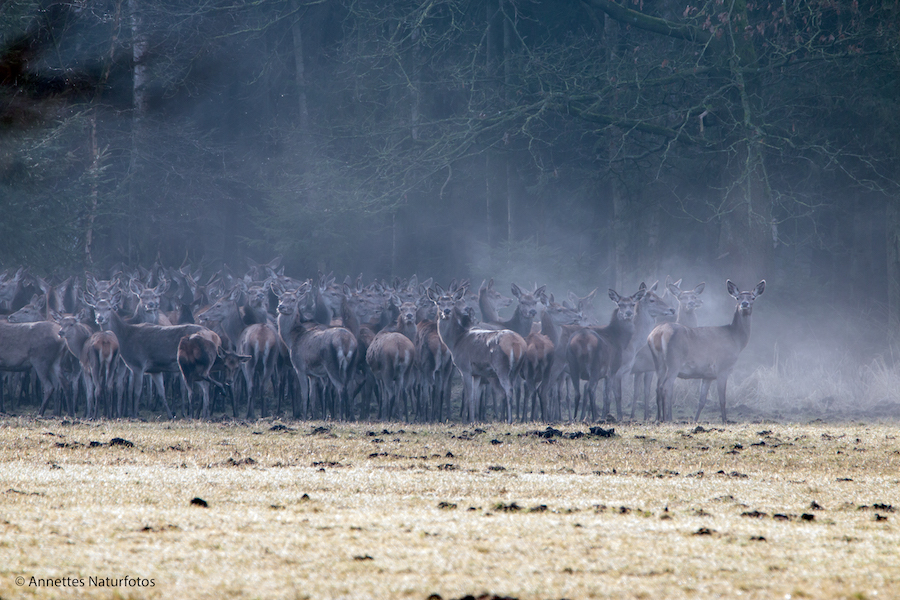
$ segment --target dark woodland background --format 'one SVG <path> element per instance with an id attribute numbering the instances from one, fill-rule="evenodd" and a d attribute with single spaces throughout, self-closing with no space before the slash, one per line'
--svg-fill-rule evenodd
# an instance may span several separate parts
<path id="1" fill-rule="evenodd" d="M 287 274 L 306 278 L 319 270 L 369 279 L 416 275 L 445 283 L 455 276 L 547 284 L 558 293 L 612 287 L 630 294 L 640 281 L 682 276 L 690 288 L 703 279 L 722 298 L 726 276 L 747 290 L 763 277 L 770 284 L 765 302 L 798 316 L 826 306 L 832 312 L 805 325 L 808 330 L 844 314 L 850 329 L 868 328 L 874 349 L 887 350 L 900 329 L 900 8 L 894 1 L 855 1 L 489 0 L 134 0 L 6 1 L 0 9 L 0 267 L 29 266 L 38 273 L 104 272 L 115 264 L 203 265 L 209 273 L 227 263 L 242 273 L 247 256 L 262 262 L 282 253 Z"/>

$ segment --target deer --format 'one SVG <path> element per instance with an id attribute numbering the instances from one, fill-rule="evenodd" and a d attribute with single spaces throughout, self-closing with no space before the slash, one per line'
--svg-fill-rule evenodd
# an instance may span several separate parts
<path id="1" fill-rule="evenodd" d="M 16 300 L 23 290 L 23 285 L 27 275 L 27 269 L 23 268 L 19 268 L 14 275 L 9 276 L 7 272 L 0 274 L 0 312 L 7 314 L 11 313 L 17 305 Z"/>
<path id="2" fill-rule="evenodd" d="M 246 325 L 237 301 L 242 297 L 243 291 L 240 284 L 236 284 L 227 295 L 220 298 L 213 304 L 198 314 L 198 320 L 201 325 L 214 331 L 218 334 L 223 345 L 229 349 L 235 349 L 242 333 Z"/>
<path id="3" fill-rule="evenodd" d="M 110 300 L 96 300 L 86 293 L 85 300 L 94 310 L 97 323 L 103 331 L 112 331 L 118 340 L 120 356 L 132 375 L 132 395 L 136 402 L 135 407 L 139 406 L 142 393 L 143 374 L 150 374 L 157 391 L 162 399 L 167 418 L 175 418 L 166 399 L 162 373 L 180 373 L 177 357 L 177 349 L 181 338 L 207 330 L 199 325 L 190 324 L 174 326 L 166 326 L 147 324 L 133 325 L 124 321 L 115 310 L 119 297 L 118 292 L 113 294 Z"/>
<path id="4" fill-rule="evenodd" d="M 59 336 L 59 325 L 49 321 L 17 324 L 0 321 L 0 371 L 21 372 L 33 369 L 40 381 L 43 394 L 39 414 L 43 415 L 50 398 L 54 391 L 61 390 L 61 362 L 66 352 L 65 342 Z M 70 413 L 73 408 L 70 403 Z"/>
<path id="5" fill-rule="evenodd" d="M 680 290 L 681 279 L 670 283 L 667 276 L 666 287 L 666 295 L 674 297 L 678 305 L 677 315 L 674 322 L 690 327 L 695 327 L 699 324 L 695 311 L 702 307 L 703 303 L 699 296 L 705 288 L 705 281 L 699 284 L 691 290 Z M 644 343 L 637 355 L 632 370 L 634 377 L 634 387 L 631 417 L 633 420 L 639 392 L 643 392 L 644 404 L 644 419 L 649 420 L 649 402 L 652 379 L 656 372 L 656 368 L 648 345 Z M 658 318 L 658 324 L 665 322 L 671 322 L 670 317 Z M 669 404 L 666 408 L 669 412 L 668 419 L 672 418 L 671 412 L 673 407 Z"/>
<path id="6" fill-rule="evenodd" d="M 380 419 L 389 421 L 393 414 L 395 401 L 402 400 L 405 420 L 409 421 L 407 398 L 415 382 L 414 372 L 416 349 L 412 341 L 402 332 L 383 330 L 377 334 L 369 345 L 366 354 L 366 361 L 378 383 L 381 399 Z"/>
<path id="7" fill-rule="evenodd" d="M 381 401 L 381 420 L 390 419 L 393 413 L 393 408 L 395 400 L 402 400 L 405 420 L 409 421 L 408 408 L 408 398 L 416 383 L 416 348 L 414 343 L 418 331 L 416 321 L 418 307 L 414 301 L 403 301 L 395 294 L 390 297 L 391 306 L 397 311 L 397 320 L 377 333 L 367 345 L 366 362 L 378 385 Z M 416 412 L 421 413 L 417 405 Z"/>
<path id="8" fill-rule="evenodd" d="M 622 353 L 621 365 L 613 378 L 607 381 L 607 386 L 611 382 L 614 387 L 614 396 L 617 402 L 617 417 L 620 421 L 623 415 L 621 406 L 623 379 L 632 372 L 637 356 L 641 349 L 646 347 L 646 337 L 657 324 L 660 319 L 670 319 L 675 317 L 676 310 L 662 297 L 657 294 L 658 282 L 654 282 L 646 291 L 636 304 L 633 321 L 634 330 Z M 635 407 L 632 403 L 632 412 Z"/>
<path id="9" fill-rule="evenodd" d="M 490 280 L 482 282 L 478 292 L 478 303 L 481 313 L 483 321 L 499 321 L 498 310 L 507 308 L 512 305 L 513 298 L 505 296 L 499 292 L 494 287 L 494 281 L 492 277 Z"/>
<path id="10" fill-rule="evenodd" d="M 634 320 L 637 305 L 646 293 L 646 285 L 642 283 L 638 291 L 630 296 L 622 296 L 612 289 L 608 290 L 610 299 L 617 304 L 607 327 L 584 327 L 572 333 L 567 344 L 566 353 L 569 371 L 575 389 L 574 402 L 574 417 L 578 419 L 578 409 L 582 399 L 581 380 L 587 380 L 584 390 L 586 398 L 582 407 L 582 420 L 586 419 L 588 405 L 590 405 L 591 420 L 596 420 L 595 391 L 600 379 L 607 379 L 607 388 L 604 394 L 603 416 L 609 412 L 609 381 L 619 373 L 623 360 L 623 354 L 631 339 L 635 329 Z M 621 419 L 621 397 L 617 395 L 616 400 L 618 411 Z M 613 392 L 616 393 L 616 386 L 612 386 Z"/>
<path id="11" fill-rule="evenodd" d="M 350 415 L 349 388 L 357 360 L 357 339 L 350 331 L 342 327 L 327 328 L 315 322 L 304 310 L 309 303 L 310 286 L 305 283 L 295 290 L 285 289 L 279 280 L 271 284 L 273 290 L 279 298 L 278 309 L 278 330 L 289 351 L 291 362 L 300 382 L 301 392 L 301 413 L 306 414 L 309 395 L 309 377 L 319 381 L 331 383 L 337 393 L 339 406 L 332 413 L 333 418 L 343 419 Z M 323 417 L 325 416 L 324 395 L 323 397 Z"/>
<path id="12" fill-rule="evenodd" d="M 42 293 L 33 295 L 28 303 L 17 310 L 8 315 L 7 320 L 11 323 L 27 323 L 45 320 L 53 320 L 53 315 L 62 312 L 64 307 L 56 287 L 39 277 L 33 275 L 32 279 L 36 282 Z"/>
<path id="13" fill-rule="evenodd" d="M 241 355 L 227 351 L 222 347 L 221 340 L 215 332 L 205 328 L 201 331 L 182 337 L 179 341 L 177 351 L 177 361 L 187 395 L 188 403 L 188 409 L 187 414 L 193 415 L 193 390 L 195 385 L 200 388 L 202 401 L 201 412 L 201 419 L 208 420 L 210 416 L 210 408 L 209 383 L 221 389 L 223 393 L 227 393 L 225 386 L 211 377 L 210 373 L 217 361 L 225 363 L 226 374 L 230 366 L 233 372 L 234 363 L 229 363 L 228 359 L 232 358 L 237 362 L 247 362 L 251 356 Z"/>
<path id="14" fill-rule="evenodd" d="M 450 351 L 453 361 L 460 373 L 464 383 L 464 403 L 468 412 L 467 417 L 468 422 L 474 422 L 477 414 L 477 380 L 484 380 L 491 383 L 495 390 L 505 398 L 506 422 L 511 423 L 513 419 L 512 409 L 514 385 L 520 374 L 527 344 L 520 334 L 508 329 L 492 330 L 475 327 L 472 309 L 461 310 L 459 303 L 464 301 L 467 289 L 464 285 L 450 295 L 438 296 L 434 290 L 429 290 L 428 295 L 438 306 L 438 331 L 441 339 Z"/>
<path id="15" fill-rule="evenodd" d="M 553 395 L 554 387 L 559 373 L 554 371 L 559 357 L 561 362 L 565 363 L 565 347 L 568 341 L 569 333 L 579 326 L 583 318 L 581 310 L 555 302 L 552 293 L 541 314 L 541 332 L 533 332 L 525 338 L 527 345 L 525 370 L 526 392 L 526 410 L 529 386 L 531 396 L 532 410 L 531 419 L 536 421 L 538 408 L 540 408 L 540 418 L 544 421 L 551 421 L 561 418 L 558 403 L 559 394 Z M 557 352 L 562 344 L 562 353 Z"/>
<path id="16" fill-rule="evenodd" d="M 657 370 L 657 420 L 661 422 L 669 418 L 668 406 L 672 403 L 675 379 L 702 379 L 698 409 L 694 420 L 698 421 L 705 404 L 711 382 L 716 381 L 722 421 L 727 424 L 726 390 L 728 378 L 741 352 L 750 340 L 752 311 L 755 300 L 764 293 L 766 285 L 762 279 L 752 291 L 742 291 L 730 280 L 726 280 L 726 290 L 737 302 L 731 324 L 721 326 L 693 327 L 670 323 L 657 326 L 648 337 L 648 342 Z"/>
<path id="17" fill-rule="evenodd" d="M 130 321 L 131 324 L 151 323 L 150 324 L 170 326 L 172 324 L 166 314 L 160 311 L 160 300 L 167 287 L 167 283 L 163 281 L 153 288 L 146 286 L 140 281 L 136 279 L 132 279 L 129 286 L 132 293 L 138 298 L 138 302 Z"/>
<path id="18" fill-rule="evenodd" d="M 544 297 L 546 286 L 537 287 L 531 292 L 523 292 L 519 286 L 514 283 L 511 284 L 511 290 L 513 295 L 518 301 L 517 305 L 512 317 L 508 320 L 501 320 L 491 300 L 491 293 L 493 285 L 493 278 L 487 286 L 483 285 L 479 290 L 478 300 L 484 323 L 482 325 L 486 328 L 496 328 L 512 330 L 524 338 L 531 333 L 533 322 L 538 313 L 538 306 Z"/>
<path id="19" fill-rule="evenodd" d="M 582 299 L 570 291 L 567 299 L 560 303 L 556 302 L 552 294 L 546 310 L 552 318 L 545 327 L 542 316 L 542 331 L 554 344 L 554 354 L 549 377 L 549 386 L 551 418 L 560 421 L 563 417 L 563 394 L 566 398 L 566 410 L 570 419 L 574 418 L 569 403 L 569 390 L 568 383 L 571 379 L 568 370 L 567 349 L 568 341 L 572 334 L 590 323 L 585 316 L 585 310 L 593 306 L 593 299 L 597 292 L 596 288 Z"/>
<path id="20" fill-rule="evenodd" d="M 273 326 L 266 323 L 255 323 L 245 328 L 241 334 L 237 346 L 237 354 L 248 358 L 241 363 L 241 369 L 246 386 L 248 401 L 246 418 L 253 418 L 254 410 L 254 398 L 258 396 L 262 417 L 266 416 L 264 389 L 265 382 L 271 380 L 273 389 L 273 397 L 278 394 L 277 375 L 278 361 L 280 356 L 283 343 L 278 333 Z"/>
<path id="21" fill-rule="evenodd" d="M 87 324 L 72 316 L 66 315 L 59 320 L 60 327 L 59 336 L 63 338 L 70 353 L 78 360 L 81 367 L 81 378 L 85 389 L 86 401 L 85 418 L 90 419 L 97 419 L 103 414 L 110 416 L 114 414 L 113 401 L 115 387 L 120 391 L 125 387 L 122 378 L 117 376 L 119 360 L 118 341 L 114 333 L 110 331 L 93 331 Z M 120 415 L 122 410 L 120 393 L 118 410 Z"/>

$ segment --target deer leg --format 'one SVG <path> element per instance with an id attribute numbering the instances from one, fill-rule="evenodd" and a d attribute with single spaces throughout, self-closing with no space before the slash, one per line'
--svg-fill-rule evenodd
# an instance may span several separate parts
<path id="1" fill-rule="evenodd" d="M 570 420 L 578 420 L 578 409 L 580 404 L 581 398 L 581 383 L 580 379 L 573 378 L 573 384 L 574 390 L 572 402 L 572 406 L 573 410 L 570 414 Z"/>
<path id="2" fill-rule="evenodd" d="M 652 371 L 644 374 L 642 383 L 643 385 L 644 409 L 644 420 L 647 421 L 650 419 L 650 401 L 653 375 Z"/>
<path id="3" fill-rule="evenodd" d="M 631 409 L 630 418 L 633 422 L 635 415 L 635 411 L 638 401 L 639 383 L 639 379 L 642 375 L 638 373 L 633 373 L 633 382 L 632 405 Z"/>
<path id="4" fill-rule="evenodd" d="M 168 418 L 173 419 L 176 417 L 169 406 L 166 396 L 165 384 L 164 382 L 163 373 L 152 373 L 150 376 L 152 383 L 161 399 Z"/>
<path id="5" fill-rule="evenodd" d="M 84 386 L 86 399 L 85 416 L 88 419 L 93 419 L 97 418 L 96 394 L 96 390 L 91 377 L 87 372 L 83 371 L 80 378 Z"/>
<path id="6" fill-rule="evenodd" d="M 720 373 L 717 379 L 718 396 L 723 424 L 727 424 L 727 419 L 726 392 L 728 373 Z"/>
<path id="7" fill-rule="evenodd" d="M 211 415 L 210 412 L 210 392 L 209 383 L 205 381 L 199 381 L 198 384 L 200 388 L 202 400 L 202 420 L 209 420 Z"/>
<path id="8" fill-rule="evenodd" d="M 698 409 L 695 417 L 695 421 L 699 421 L 699 417 L 706 403 L 708 392 L 711 384 L 713 380 L 709 379 L 703 379 L 700 391 L 700 396 L 699 400 Z"/>

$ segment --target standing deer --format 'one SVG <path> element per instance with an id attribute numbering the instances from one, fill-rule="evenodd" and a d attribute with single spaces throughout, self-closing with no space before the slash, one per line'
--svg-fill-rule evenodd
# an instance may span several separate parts
<path id="1" fill-rule="evenodd" d="M 405 420 L 409 420 L 407 398 L 414 382 L 414 366 L 416 350 L 412 341 L 403 333 L 383 330 L 376 335 L 367 348 L 366 361 L 378 383 L 381 399 L 380 419 L 389 420 L 393 414 L 395 402 L 402 400 Z"/>
<path id="2" fill-rule="evenodd" d="M 97 322 L 101 329 L 112 331 L 118 339 L 120 356 L 132 374 L 132 396 L 135 400 L 135 408 L 139 407 L 142 393 L 143 375 L 148 372 L 162 400 L 168 418 L 175 418 L 167 402 L 163 380 L 163 373 L 180 373 L 177 357 L 177 350 L 181 338 L 206 329 L 198 325 L 163 326 L 148 324 L 132 325 L 124 321 L 115 310 L 118 300 L 118 294 L 113 294 L 111 300 L 94 300 L 86 293 L 85 300 L 94 310 Z"/>
<path id="3" fill-rule="evenodd" d="M 609 381 L 619 373 L 623 358 L 623 354 L 633 335 L 635 327 L 634 320 L 637 305 L 646 293 L 646 285 L 642 283 L 638 291 L 632 296 L 622 296 L 614 290 L 609 289 L 609 297 L 617 305 L 607 326 L 603 327 L 585 327 L 575 332 L 570 336 L 566 351 L 569 372 L 575 389 L 574 402 L 574 418 L 578 418 L 578 409 L 582 399 L 581 380 L 587 380 L 584 390 L 586 396 L 580 419 L 584 420 L 587 416 L 588 403 L 591 413 L 591 420 L 597 420 L 595 394 L 600 379 L 607 379 L 602 416 L 607 416 L 610 402 L 609 395 L 610 388 L 614 393 L 618 390 L 616 385 L 609 386 Z M 621 418 L 621 395 L 616 395 L 618 413 Z"/>
<path id="4" fill-rule="evenodd" d="M 139 279 L 133 279 L 130 284 L 130 291 L 138 298 L 138 302 L 130 321 L 131 324 L 151 323 L 151 324 L 168 326 L 172 324 L 166 314 L 160 311 L 160 305 L 161 297 L 168 284 L 164 281 L 160 283 L 155 287 L 145 286 Z"/>
<path id="5" fill-rule="evenodd" d="M 657 397 L 658 421 L 664 421 L 669 417 L 668 406 L 672 403 L 675 379 L 702 379 L 699 404 L 695 420 L 699 420 L 712 381 L 717 381 L 720 409 L 723 423 L 727 423 L 726 400 L 727 380 L 741 352 L 750 341 L 752 308 L 755 301 L 765 291 L 765 280 L 761 281 L 752 291 L 742 291 L 730 280 L 726 281 L 727 292 L 738 302 L 730 325 L 706 327 L 688 327 L 677 324 L 664 324 L 655 328 L 647 338 L 657 369 Z"/>
<path id="6" fill-rule="evenodd" d="M 483 283 L 479 293 L 478 300 L 484 323 L 484 328 L 494 328 L 507 329 L 515 332 L 524 338 L 531 333 L 534 320 L 538 313 L 538 304 L 543 303 L 546 286 L 537 287 L 531 292 L 523 292 L 516 283 L 511 284 L 511 291 L 518 301 L 517 305 L 512 317 L 508 320 L 501 320 L 494 305 L 491 301 L 491 295 L 493 279 L 487 287 Z"/>
<path id="7" fill-rule="evenodd" d="M 19 268 L 11 278 L 6 271 L 0 275 L 0 312 L 7 314 L 16 309 L 15 302 L 18 296 L 21 294 L 27 270 L 23 268 Z"/>
<path id="8" fill-rule="evenodd" d="M 266 323 L 257 323 L 247 327 L 241 334 L 237 346 L 237 353 L 248 358 L 242 362 L 241 367 L 246 387 L 248 400 L 247 411 L 247 418 L 253 418 L 254 412 L 254 398 L 258 396 L 262 417 L 266 416 L 264 389 L 266 381 L 272 381 L 273 397 L 278 394 L 277 377 L 277 365 L 283 343 L 274 327 Z"/>
<path id="9" fill-rule="evenodd" d="M 616 374 L 612 379 L 613 390 L 617 403 L 617 419 L 622 420 L 622 408 L 621 404 L 623 381 L 627 375 L 631 372 L 639 351 L 647 346 L 645 341 L 647 336 L 657 324 L 658 320 L 664 318 L 674 318 L 676 310 L 665 300 L 655 293 L 659 282 L 655 283 L 647 289 L 636 305 L 633 321 L 634 331 L 629 341 L 623 350 L 621 364 Z"/>
<path id="10" fill-rule="evenodd" d="M 461 287 L 451 295 L 438 296 L 433 290 L 429 290 L 429 296 L 438 306 L 438 331 L 441 339 L 449 349 L 454 363 L 462 376 L 464 387 L 464 402 L 468 412 L 467 421 L 474 422 L 477 413 L 478 381 L 484 380 L 492 385 L 497 393 L 502 394 L 505 400 L 506 420 L 511 423 L 513 418 L 512 407 L 515 382 L 519 376 L 523 363 L 527 342 L 517 333 L 507 329 L 495 330 L 482 329 L 474 326 L 471 310 L 462 311 L 458 305 L 465 297 L 468 287 Z"/>
<path id="11" fill-rule="evenodd" d="M 210 406 L 209 383 L 214 384 L 226 393 L 225 386 L 211 377 L 210 372 L 218 360 L 224 363 L 227 358 L 232 358 L 235 362 L 244 362 L 249 360 L 249 356 L 238 355 L 222 348 L 221 340 L 216 333 L 208 329 L 204 329 L 199 332 L 185 336 L 179 341 L 177 351 L 177 360 L 187 394 L 188 404 L 187 414 L 193 417 L 193 390 L 195 385 L 200 388 L 202 401 L 201 412 L 201 418 L 208 420 L 210 416 Z M 230 365 L 224 364 L 226 374 Z"/>
<path id="12" fill-rule="evenodd" d="M 315 322 L 310 315 L 304 313 L 310 292 L 310 287 L 307 283 L 295 290 L 286 290 L 279 281 L 272 284 L 272 288 L 279 297 L 278 310 L 278 324 L 279 332 L 289 351 L 291 361 L 300 382 L 301 392 L 301 413 L 306 414 L 309 395 L 309 377 L 324 383 L 330 383 L 338 394 L 338 405 L 332 413 L 332 418 L 341 419 L 350 417 L 352 412 L 349 400 L 349 388 L 357 359 L 357 339 L 350 331 L 342 327 L 327 328 Z M 323 418 L 326 413 L 323 393 Z"/>
<path id="13" fill-rule="evenodd" d="M 631 370 L 634 382 L 632 407 L 630 418 L 634 419 L 636 407 L 639 401 L 639 397 L 643 395 L 644 413 L 644 420 L 649 419 L 650 401 L 652 379 L 656 372 L 656 367 L 649 346 L 644 342 L 638 352 Z M 667 275 L 665 294 L 662 299 L 667 300 L 670 296 L 674 298 L 678 305 L 677 314 L 674 322 L 691 327 L 697 327 L 697 318 L 695 311 L 703 305 L 702 301 L 699 297 L 705 287 L 705 283 L 701 283 L 692 290 L 680 290 L 681 279 L 671 283 Z M 672 322 L 672 315 L 665 314 L 657 318 L 657 324 Z M 667 409 L 671 411 L 672 407 L 668 405 Z"/>
<path id="14" fill-rule="evenodd" d="M 41 384 L 43 399 L 39 411 L 42 416 L 54 391 L 61 389 L 61 362 L 66 352 L 65 342 L 59 337 L 59 324 L 47 321 L 31 323 L 14 324 L 0 321 L 0 371 L 20 372 L 34 370 Z M 70 403 L 69 409 L 72 413 L 73 407 Z"/>

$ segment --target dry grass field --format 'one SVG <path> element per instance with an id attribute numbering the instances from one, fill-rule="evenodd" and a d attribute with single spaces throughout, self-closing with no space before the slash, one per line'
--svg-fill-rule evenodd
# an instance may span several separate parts
<path id="1" fill-rule="evenodd" d="M 616 424 L 614 437 L 591 435 L 586 425 L 537 426 L 298 423 L 85 422 L 8 416 L 0 424 L 0 598 L 427 598 L 434 593 L 445 599 L 487 593 L 524 599 L 593 598 L 898 598 L 900 591 L 900 430 L 896 424 L 781 423 L 638 425 Z"/>

